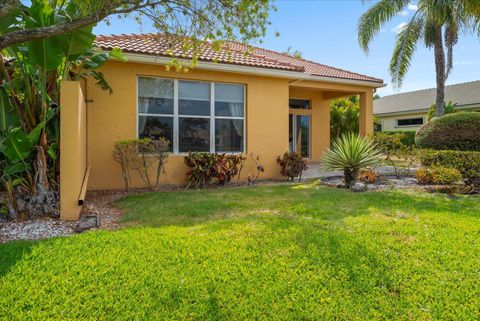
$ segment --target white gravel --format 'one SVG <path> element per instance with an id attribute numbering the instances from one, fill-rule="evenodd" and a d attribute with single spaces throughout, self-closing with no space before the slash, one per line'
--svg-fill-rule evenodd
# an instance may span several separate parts
<path id="1" fill-rule="evenodd" d="M 0 243 L 16 240 L 37 240 L 47 238 L 72 235 L 70 234 L 75 234 L 74 230 L 75 222 L 67 222 L 49 218 L 42 218 L 40 219 L 30 220 L 22 222 L 8 222 L 0 223 Z"/>

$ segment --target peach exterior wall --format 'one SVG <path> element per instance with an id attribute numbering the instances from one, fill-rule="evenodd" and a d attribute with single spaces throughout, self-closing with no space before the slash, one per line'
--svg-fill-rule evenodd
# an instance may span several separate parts
<path id="1" fill-rule="evenodd" d="M 113 90 L 112 96 L 95 86 L 90 79 L 87 87 L 88 98 L 94 101 L 89 105 L 89 158 L 91 169 L 88 190 L 117 189 L 125 187 L 120 175 L 120 166 L 112 160 L 112 149 L 115 142 L 120 140 L 137 138 L 137 98 L 136 94 L 137 76 L 154 76 L 172 78 L 237 83 L 246 85 L 246 152 L 261 156 L 261 161 L 265 167 L 265 173 L 260 176 L 264 179 L 280 179 L 276 157 L 288 150 L 288 113 L 289 85 L 287 79 L 281 79 L 238 74 L 196 70 L 185 73 L 180 73 L 173 71 L 166 71 L 164 66 L 130 63 L 110 62 L 101 69 Z M 187 169 L 183 162 L 184 155 L 171 155 L 166 166 L 166 175 L 162 175 L 161 183 L 176 185 L 185 183 Z M 249 160 L 242 172 L 242 180 L 246 179 L 249 172 L 255 172 L 255 165 Z M 143 187 L 141 179 L 132 173 L 132 187 Z"/>
<path id="2" fill-rule="evenodd" d="M 77 205 L 87 166 L 87 154 L 86 150 L 87 146 L 86 107 L 84 96 L 79 83 L 72 81 L 62 81 L 61 85 L 60 104 L 60 151 L 60 187 L 60 215 L 62 220 L 77 220 L 80 214 L 81 207 Z"/>

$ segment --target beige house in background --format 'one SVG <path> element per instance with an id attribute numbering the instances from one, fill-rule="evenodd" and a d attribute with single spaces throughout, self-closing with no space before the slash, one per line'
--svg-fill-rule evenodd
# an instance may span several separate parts
<path id="1" fill-rule="evenodd" d="M 428 120 L 428 112 L 431 105 L 435 103 L 436 88 L 415 91 L 387 96 L 374 100 L 374 115 L 380 119 L 381 131 L 411 130 L 416 130 Z M 480 81 L 469 82 L 451 85 L 445 87 L 445 101 L 454 103 L 457 110 L 480 110 Z"/>

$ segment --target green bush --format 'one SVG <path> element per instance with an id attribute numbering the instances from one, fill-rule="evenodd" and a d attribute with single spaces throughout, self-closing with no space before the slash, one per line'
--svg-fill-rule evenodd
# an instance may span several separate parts
<path id="1" fill-rule="evenodd" d="M 415 146 L 415 139 L 416 131 L 410 130 L 407 130 L 403 131 L 387 131 L 375 132 L 374 134 L 374 138 L 378 135 L 390 135 L 395 137 L 395 136 L 400 138 L 401 142 L 407 146 Z"/>
<path id="2" fill-rule="evenodd" d="M 456 169 L 460 172 L 463 178 L 468 183 L 477 182 L 480 178 L 480 152 L 470 151 L 460 151 L 444 150 L 440 151 L 432 150 L 423 150 L 419 153 L 419 157 L 421 164 L 428 167 L 437 166 L 441 166 Z"/>
<path id="3" fill-rule="evenodd" d="M 422 126 L 416 133 L 416 143 L 418 147 L 439 150 L 453 150 L 476 151 L 480 151 L 480 113 L 474 112 L 459 112 L 446 115 L 442 117 L 433 119 Z"/>
<path id="4" fill-rule="evenodd" d="M 292 152 L 285 152 L 282 157 L 278 156 L 277 158 L 277 162 L 280 168 L 280 172 L 283 177 L 287 177 L 288 181 L 294 181 L 295 177 L 299 177 L 299 182 L 301 179 L 303 171 L 307 170 L 306 160 L 304 160 L 300 154 Z"/>
<path id="5" fill-rule="evenodd" d="M 416 178 L 419 183 L 424 184 L 430 184 L 447 185 L 452 184 L 458 182 L 462 180 L 462 176 L 459 170 L 453 168 L 438 166 L 434 166 L 436 167 L 418 169 L 416 173 Z"/>

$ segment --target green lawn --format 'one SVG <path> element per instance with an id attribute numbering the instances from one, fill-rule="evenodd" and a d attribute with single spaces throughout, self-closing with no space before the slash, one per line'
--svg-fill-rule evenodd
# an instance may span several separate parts
<path id="1" fill-rule="evenodd" d="M 444 195 L 397 191 L 357 193 L 320 187 L 314 184 L 286 185 L 170 193 L 153 193 L 128 197 L 117 204 L 127 211 L 124 220 L 130 227 L 117 231 L 90 232 L 72 237 L 52 239 L 39 242 L 16 242 L 0 246 L 0 319 L 11 320 L 229 320 L 365 320 L 384 319 L 407 320 L 480 320 L 480 198 L 461 196 L 453 200 Z"/>

